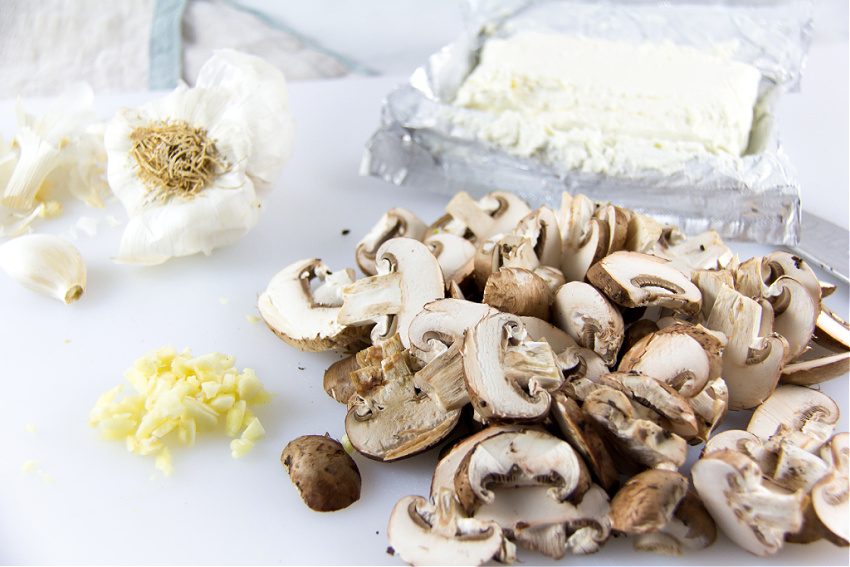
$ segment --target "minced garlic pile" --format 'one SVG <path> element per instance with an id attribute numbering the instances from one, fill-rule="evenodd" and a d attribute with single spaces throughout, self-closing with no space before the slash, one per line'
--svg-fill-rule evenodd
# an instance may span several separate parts
<path id="1" fill-rule="evenodd" d="M 138 393 L 116 400 L 124 385 L 119 385 L 101 395 L 89 417 L 89 424 L 96 429 L 99 439 L 110 441 L 125 441 L 129 451 L 142 455 L 156 455 L 156 468 L 168 475 L 173 471 L 167 440 L 176 439 L 180 444 L 192 446 L 197 433 L 216 430 L 220 417 L 224 417 L 225 435 L 235 438 L 230 445 L 234 459 L 243 455 L 266 433 L 258 419 L 249 408 L 270 401 L 271 396 L 264 388 L 252 370 L 247 368 L 240 374 L 234 366 L 234 358 L 216 352 L 196 357 L 187 349 L 179 353 L 170 346 L 147 353 L 123 374 Z"/>

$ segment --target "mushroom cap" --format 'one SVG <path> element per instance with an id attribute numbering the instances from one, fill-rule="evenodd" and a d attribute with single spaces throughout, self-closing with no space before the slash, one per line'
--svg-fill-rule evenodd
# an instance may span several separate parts
<path id="1" fill-rule="evenodd" d="M 473 263 L 476 247 L 471 241 L 458 235 L 447 232 L 428 233 L 422 240 L 437 259 L 443 273 L 446 283 L 453 282 L 459 284 L 472 275 Z"/>
<path id="2" fill-rule="evenodd" d="M 781 276 L 767 289 L 764 295 L 773 307 L 774 315 L 773 331 L 785 338 L 788 343 L 788 349 L 785 357 L 786 361 L 795 359 L 806 350 L 812 338 L 816 325 L 821 304 L 815 303 L 803 284 L 789 276 Z"/>
<path id="3" fill-rule="evenodd" d="M 483 294 L 483 303 L 501 311 L 515 314 L 521 316 L 530 316 L 545 320 L 549 320 L 550 312 L 550 306 L 553 300 L 552 292 L 544 280 L 533 272 L 525 268 L 507 267 L 502 267 L 487 278 Z"/>
<path id="4" fill-rule="evenodd" d="M 612 522 L 612 528 L 622 532 L 639 534 L 657 531 L 670 522 L 677 507 L 687 492 L 689 484 L 688 479 L 680 473 L 668 470 L 648 469 L 633 476 L 616 492 L 611 501 L 610 517 Z"/>
<path id="5" fill-rule="evenodd" d="M 554 324 L 565 331 L 581 346 L 597 352 L 609 366 L 614 366 L 624 335 L 624 323 L 621 313 L 597 288 L 585 282 L 571 281 L 560 287 L 556 293 L 552 307 L 552 320 Z"/>
<path id="6" fill-rule="evenodd" d="M 520 220 L 512 230 L 512 234 L 520 236 L 530 241 L 536 256 L 541 265 L 555 267 L 560 266 L 561 254 L 561 235 L 556 212 L 550 208 L 545 206 L 534 210 Z"/>
<path id="7" fill-rule="evenodd" d="M 471 198 L 467 192 L 459 191 L 446 206 L 446 211 L 453 219 L 467 227 L 474 235 L 476 241 L 482 241 L 496 234 L 506 233 L 513 229 L 520 220 L 532 211 L 524 200 L 512 193 L 505 191 L 492 191 L 477 201 Z"/>
<path id="8" fill-rule="evenodd" d="M 674 267 L 666 260 L 651 255 L 628 251 L 618 251 L 604 257 L 587 271 L 587 280 L 601 290 L 614 302 L 625 307 L 659 306 L 669 308 L 693 316 L 700 311 L 702 299 L 701 291 L 691 282 L 689 277 Z"/>
<path id="9" fill-rule="evenodd" d="M 321 512 L 336 511 L 347 507 L 359 500 L 361 488 L 361 476 L 355 461 L 345 451 L 340 443 L 326 435 L 305 435 L 288 442 L 281 455 L 281 461 L 305 503 L 313 510 Z"/>
<path id="10" fill-rule="evenodd" d="M 747 426 L 747 430 L 757 436 L 765 443 L 776 435 L 788 438 L 798 447 L 813 452 L 818 450 L 832 434 L 839 417 L 839 408 L 836 402 L 823 392 L 802 386 L 788 385 L 781 385 L 754 411 Z"/>
<path id="11" fill-rule="evenodd" d="M 403 560 L 411 565 L 480 565 L 494 558 L 510 562 L 513 557 L 513 545 L 505 540 L 501 529 L 495 522 L 487 522 L 467 517 L 462 513 L 449 490 L 442 490 L 433 503 L 420 496 L 408 496 L 401 499 L 394 508 L 390 516 L 387 533 L 391 545 Z"/>
<path id="12" fill-rule="evenodd" d="M 312 258 L 295 262 L 277 272 L 270 281 L 265 291 L 259 296 L 258 303 L 259 312 L 266 325 L 282 340 L 299 350 L 306 351 L 322 351 L 332 349 L 344 349 L 360 339 L 365 335 L 364 329 L 345 325 L 338 320 L 342 302 L 331 304 L 320 304 L 315 301 L 309 282 L 314 279 L 326 280 L 331 273 L 327 266 L 320 260 Z M 352 269 L 333 273 L 343 283 L 350 283 L 354 277 Z M 332 294 L 325 294 L 326 298 Z"/>
<path id="13" fill-rule="evenodd" d="M 487 315 L 495 313 L 494 309 L 487 305 L 467 300 L 452 298 L 441 298 L 425 304 L 420 312 L 415 315 L 408 328 L 408 341 L 412 354 L 423 362 L 428 362 L 443 352 L 454 342 L 462 340 L 467 329 L 473 326 Z"/>

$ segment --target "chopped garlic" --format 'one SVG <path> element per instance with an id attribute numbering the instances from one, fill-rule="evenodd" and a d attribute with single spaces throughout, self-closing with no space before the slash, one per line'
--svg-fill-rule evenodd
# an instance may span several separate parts
<path id="1" fill-rule="evenodd" d="M 100 396 L 89 416 L 89 424 L 96 429 L 99 439 L 107 441 L 124 441 L 128 451 L 141 455 L 154 454 L 156 468 L 168 476 L 173 471 L 172 455 L 165 441 L 172 439 L 183 445 L 191 446 L 199 432 L 216 430 L 224 416 L 224 433 L 231 438 L 242 434 L 230 444 L 233 457 L 242 457 L 264 434 L 264 429 L 249 407 L 269 402 L 271 398 L 250 368 L 239 373 L 235 367 L 233 357 L 215 353 L 194 357 L 188 349 L 178 353 L 172 346 L 148 352 L 125 371 L 125 376 L 138 394 L 117 398 L 123 389 L 120 384 Z"/>

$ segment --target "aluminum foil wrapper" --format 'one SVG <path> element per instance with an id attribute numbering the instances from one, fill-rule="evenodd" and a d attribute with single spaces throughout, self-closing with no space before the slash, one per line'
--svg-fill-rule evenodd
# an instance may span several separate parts
<path id="1" fill-rule="evenodd" d="M 763 1 L 747 5 L 716 2 L 586 2 L 570 0 L 479 0 L 468 2 L 467 30 L 460 38 L 433 55 L 385 98 L 380 126 L 366 144 L 360 174 L 376 176 L 397 185 L 451 194 L 464 190 L 476 198 L 494 190 L 509 190 L 533 205 L 559 208 L 562 192 L 581 193 L 595 201 L 612 203 L 650 216 L 663 223 L 674 225 L 690 236 L 712 228 L 725 239 L 789 245 L 798 243 L 801 213 L 799 187 L 794 168 L 782 150 L 774 109 L 784 94 L 799 88 L 811 37 L 812 3 L 799 1 Z M 493 145 L 485 145 L 463 126 L 462 113 L 484 113 L 450 104 L 460 86 L 477 63 L 482 46 L 489 39 L 532 30 L 567 34 L 635 44 L 666 41 L 706 50 L 735 41 L 735 59 L 754 65 L 762 74 L 748 148 L 742 157 L 708 155 L 693 158 L 672 175 L 646 169 L 618 177 L 544 164 L 531 158 L 515 157 Z"/>

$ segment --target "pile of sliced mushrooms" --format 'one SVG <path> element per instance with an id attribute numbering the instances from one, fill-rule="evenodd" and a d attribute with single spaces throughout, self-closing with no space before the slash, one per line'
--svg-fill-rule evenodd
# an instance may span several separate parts
<path id="1" fill-rule="evenodd" d="M 409 564 L 512 562 L 519 546 L 553 558 L 598 552 L 612 536 L 631 537 L 635 549 L 676 555 L 711 546 L 719 530 L 748 552 L 761 556 L 776 553 L 787 542 L 803 543 L 822 539 L 848 546 L 848 434 L 834 432 L 840 409 L 815 385 L 847 374 L 850 367 L 850 328 L 821 302 L 834 288 L 821 282 L 805 261 L 784 250 L 741 262 L 713 231 L 689 237 L 644 215 L 579 195 L 563 194 L 560 209 L 532 208 L 511 193 L 493 192 L 477 200 L 462 191 L 449 201 L 445 215 L 429 225 L 401 207 L 388 211 L 356 246 L 355 263 L 366 276 L 357 279 L 353 268 L 333 269 L 314 257 L 296 262 L 276 273 L 259 299 L 258 308 L 267 326 L 289 345 L 304 351 L 339 350 L 349 355 L 328 367 L 323 380 L 326 392 L 347 407 L 345 430 L 349 443 L 363 456 L 380 461 L 398 461 L 444 444 L 428 496 L 406 496 L 391 511 L 387 534 L 394 551 Z M 746 430 L 718 430 L 729 411 L 754 410 Z M 704 445 L 687 476 L 681 472 L 690 447 Z"/>

